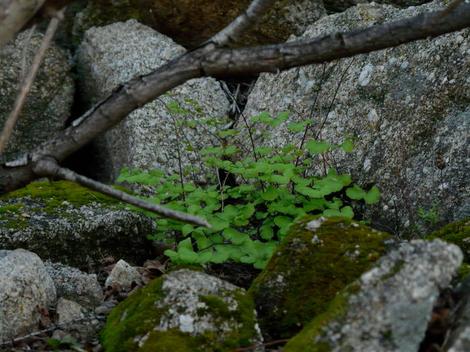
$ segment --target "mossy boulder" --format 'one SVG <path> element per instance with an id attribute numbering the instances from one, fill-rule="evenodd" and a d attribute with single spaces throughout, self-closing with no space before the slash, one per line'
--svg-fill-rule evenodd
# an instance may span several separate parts
<path id="1" fill-rule="evenodd" d="M 344 287 L 360 277 L 362 273 L 368 270 L 385 251 L 385 241 L 390 235 L 369 228 L 356 222 L 347 222 L 343 219 L 331 219 L 307 217 L 294 225 L 264 270 L 253 283 L 249 291 L 254 297 L 263 334 L 271 339 L 291 337 L 316 316 L 325 311 L 329 303 Z"/>
<path id="2" fill-rule="evenodd" d="M 170 37 L 183 46 L 192 47 L 196 46 L 207 40 L 227 25 L 248 7 L 252 0 L 180 0 L 176 1 L 164 0 L 122 0 L 116 1 L 106 0 L 89 2 L 88 7 L 76 17 L 75 33 L 79 36 L 92 26 L 103 26 L 114 22 L 135 19 Z M 292 34 L 300 35 L 307 26 L 326 14 L 323 3 L 309 0 L 281 0 L 274 3 L 270 11 L 263 17 L 257 27 L 248 31 L 241 41 L 245 45 L 275 43 L 284 41 Z"/>
<path id="3" fill-rule="evenodd" d="M 432 311 L 442 289 L 448 286 L 460 265 L 462 260 L 462 253 L 458 247 L 439 240 L 429 241 L 418 240 L 404 243 L 380 259 L 373 269 L 363 274 L 360 279 L 349 285 L 329 304 L 325 312 L 315 318 L 297 335 L 288 342 L 283 351 L 288 352 L 362 351 L 417 351 L 425 335 Z"/>
<path id="4" fill-rule="evenodd" d="M 146 236 L 152 232 L 154 224 L 152 220 L 138 213 L 126 210 L 125 205 L 101 194 L 67 181 L 52 182 L 42 181 L 32 183 L 26 187 L 0 197 L 0 248 L 5 249 L 25 248 L 37 254 L 43 259 L 70 265 L 85 270 L 92 270 L 98 267 L 101 261 L 107 256 L 124 259 L 132 263 L 141 263 L 151 256 L 151 244 Z"/>
<path id="5" fill-rule="evenodd" d="M 452 243 L 460 247 L 463 252 L 464 256 L 464 264 L 470 264 L 470 217 L 460 221 L 453 222 L 430 234 L 426 238 L 431 240 L 438 238 L 450 243 Z"/>
<path id="6" fill-rule="evenodd" d="M 240 347 L 261 345 L 261 336 L 257 327 L 254 305 L 251 299 L 244 290 L 226 282 L 201 272 L 182 269 L 168 274 L 153 281 L 133 294 L 113 309 L 101 334 L 103 346 L 107 352 L 122 352 L 141 351 L 164 352 L 231 351 Z"/>

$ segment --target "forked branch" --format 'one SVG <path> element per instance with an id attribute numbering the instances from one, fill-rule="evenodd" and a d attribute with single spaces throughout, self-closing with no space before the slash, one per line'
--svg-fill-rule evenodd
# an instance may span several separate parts
<path id="1" fill-rule="evenodd" d="M 12 163 L 0 166 L 0 193 L 7 192 L 18 188 L 30 182 L 39 176 L 37 167 L 44 158 L 52 158 L 54 162 L 59 163 L 86 144 L 118 123 L 134 110 L 190 79 L 209 76 L 232 76 L 279 71 L 303 65 L 326 62 L 399 45 L 404 43 L 436 36 L 470 27 L 470 3 L 459 3 L 452 9 L 425 13 L 414 17 L 344 33 L 338 33 L 309 40 L 291 42 L 283 44 L 237 49 L 217 48 L 214 42 L 210 42 L 195 50 L 178 57 L 151 73 L 134 79 L 121 86 L 66 129 L 50 140 L 29 153 L 23 162 Z M 222 44 L 227 43 L 228 38 L 235 38 L 240 28 L 244 28 L 249 22 L 243 24 L 232 24 L 216 36 L 216 42 Z M 252 5 L 267 6 L 270 1 L 259 1 L 255 0 Z"/>

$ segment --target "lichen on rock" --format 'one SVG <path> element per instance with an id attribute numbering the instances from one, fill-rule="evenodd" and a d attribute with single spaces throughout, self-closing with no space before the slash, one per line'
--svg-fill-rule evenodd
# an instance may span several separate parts
<path id="1" fill-rule="evenodd" d="M 256 321 L 256 315 L 253 303 L 243 290 L 233 285 L 201 272 L 182 269 L 168 274 L 155 280 L 130 296 L 113 310 L 102 333 L 102 344 L 108 352 L 149 351 L 156 352 L 169 351 L 231 351 L 236 348 L 261 343 L 261 337 Z"/>
<path id="2" fill-rule="evenodd" d="M 317 218 L 309 216 L 294 225 L 290 232 L 273 255 L 267 266 L 254 282 L 249 291 L 254 297 L 263 334 L 271 339 L 291 337 L 317 315 L 326 310 L 328 304 L 343 288 L 361 276 L 385 251 L 385 240 L 389 238 L 388 234 L 371 229 L 354 221 L 348 223 L 343 219 L 335 219 Z"/>

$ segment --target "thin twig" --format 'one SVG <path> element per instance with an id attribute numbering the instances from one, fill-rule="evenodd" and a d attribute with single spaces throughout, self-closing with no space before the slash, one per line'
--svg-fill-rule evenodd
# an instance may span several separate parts
<path id="1" fill-rule="evenodd" d="M 247 29 L 256 23 L 275 1 L 273 0 L 253 0 L 247 9 L 226 27 L 206 42 L 208 43 L 212 43 L 218 48 L 237 41 L 243 33 Z"/>
<path id="2" fill-rule="evenodd" d="M 322 72 L 319 84 L 320 85 L 319 90 L 315 96 L 314 100 L 310 108 L 310 111 L 309 116 L 312 121 L 313 117 L 314 111 L 316 107 L 318 98 L 319 98 L 324 81 L 325 80 L 326 64 L 322 64 Z M 313 122 L 309 122 L 305 127 L 299 147 L 299 150 L 302 151 L 307 135 L 308 131 L 310 128 Z M 300 155 L 296 158 L 295 165 L 297 167 L 300 161 L 301 155 Z"/>
<path id="3" fill-rule="evenodd" d="M 12 347 L 19 343 L 27 340 L 34 337 L 37 337 L 44 334 L 49 333 L 57 329 L 61 329 L 66 328 L 74 324 L 92 320 L 98 318 L 96 317 L 85 316 L 87 317 L 82 317 L 70 320 L 64 323 L 58 324 L 54 324 L 47 328 L 29 333 L 29 334 L 18 337 L 10 340 L 6 340 L 5 342 L 0 342 L 0 348 L 8 347 Z"/>
<path id="4" fill-rule="evenodd" d="M 15 126 L 19 118 L 22 109 L 25 103 L 27 97 L 35 80 L 37 74 L 46 52 L 50 45 L 60 22 L 63 18 L 64 8 L 57 13 L 50 21 L 45 35 L 44 36 L 39 49 L 34 58 L 31 69 L 22 84 L 20 91 L 18 95 L 13 109 L 5 123 L 3 130 L 0 136 L 0 155 L 3 153 L 13 132 Z"/>
<path id="5" fill-rule="evenodd" d="M 26 39 L 24 43 L 23 44 L 24 46 L 22 52 L 22 58 L 21 69 L 18 80 L 19 84 L 19 89 L 21 84 L 24 82 L 27 73 L 27 52 L 31 42 L 33 34 L 36 31 L 37 25 L 35 24 L 34 23 L 28 31 L 28 34 Z"/>
<path id="6" fill-rule="evenodd" d="M 315 137 L 315 139 L 318 139 L 325 125 L 329 115 L 332 109 L 337 97 L 339 90 L 342 85 L 346 75 L 348 72 L 350 68 L 355 61 L 355 57 L 353 57 L 348 65 L 344 71 L 341 75 L 337 85 L 334 92 L 333 96 L 327 111 Z"/>
<path id="7" fill-rule="evenodd" d="M 35 162 L 34 171 L 38 176 L 47 177 L 58 177 L 62 179 L 78 183 L 86 187 L 127 203 L 152 212 L 169 218 L 196 225 L 210 228 L 211 226 L 206 220 L 196 216 L 169 209 L 156 204 L 152 204 L 106 185 L 81 175 L 71 170 L 61 167 L 57 164 L 56 160 L 50 157 L 45 157 Z"/>

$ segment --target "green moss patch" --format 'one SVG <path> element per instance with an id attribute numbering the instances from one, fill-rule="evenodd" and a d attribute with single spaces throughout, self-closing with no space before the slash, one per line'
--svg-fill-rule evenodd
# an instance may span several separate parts
<path id="1" fill-rule="evenodd" d="M 131 263 L 141 263 L 151 255 L 152 251 L 147 235 L 153 230 L 152 220 L 142 215 L 128 211 L 126 204 L 97 192 L 92 191 L 75 183 L 66 181 L 51 182 L 39 181 L 0 197 L 0 247 L 5 249 L 24 248 L 38 254 L 41 258 L 59 262 L 86 270 L 99 266 L 102 259 L 108 255 L 126 260 Z"/>
<path id="2" fill-rule="evenodd" d="M 27 197 L 31 199 L 43 201 L 46 209 L 51 211 L 63 206 L 64 202 L 66 202 L 74 206 L 80 206 L 96 202 L 109 205 L 118 203 L 118 201 L 112 198 L 97 192 L 92 191 L 75 183 L 67 181 L 58 181 L 54 182 L 44 181 L 39 181 L 37 182 L 33 182 L 25 187 L 0 197 L 0 201 Z"/>
<path id="3" fill-rule="evenodd" d="M 463 220 L 451 223 L 432 233 L 425 237 L 430 240 L 438 238 L 450 243 L 452 243 L 458 246 L 462 249 L 464 256 L 464 263 L 470 264 L 470 218 L 468 218 Z"/>
<path id="4" fill-rule="evenodd" d="M 284 352 L 326 352 L 331 350 L 330 345 L 326 342 L 316 339 L 321 336 L 324 328 L 329 325 L 330 322 L 341 320 L 342 317 L 346 315 L 348 306 L 348 302 L 350 295 L 354 293 L 359 289 L 359 285 L 357 283 L 353 283 L 341 291 L 327 306 L 326 311 L 316 317 L 301 331 L 291 339 L 289 341 L 283 349 Z"/>
<path id="5" fill-rule="evenodd" d="M 327 219 L 315 229 L 311 230 L 306 229 L 308 223 L 317 218 L 311 217 L 306 217 L 292 227 L 290 232 L 271 259 L 266 268 L 254 282 L 249 291 L 253 296 L 257 307 L 261 327 L 264 334 L 271 338 L 287 338 L 292 336 L 315 317 L 326 311 L 329 303 L 335 296 L 349 284 L 356 280 L 364 272 L 371 268 L 374 263 L 385 251 L 384 239 L 390 238 L 388 234 L 376 231 L 356 222 L 347 223 L 342 219 Z"/>
<path id="6" fill-rule="evenodd" d="M 153 281 L 145 287 L 134 293 L 112 310 L 108 317 L 106 325 L 101 334 L 102 344 L 106 351 L 111 352 L 145 351 L 160 352 L 189 352 L 232 351 L 237 348 L 252 345 L 256 336 L 254 304 L 250 297 L 239 289 L 225 292 L 221 295 L 199 295 L 196 313 L 191 315 L 195 326 L 199 323 L 199 319 L 212 325 L 215 329 L 206 329 L 202 332 L 184 332 L 175 327 L 169 326 L 165 329 L 160 328 L 163 320 L 167 324 L 169 310 L 176 310 L 178 314 L 186 316 L 189 314 L 179 303 L 173 304 L 164 303 L 165 296 L 174 294 L 171 289 L 164 285 L 165 281 L 171 273 Z M 236 305 L 229 304 L 221 297 L 228 295 Z"/>

